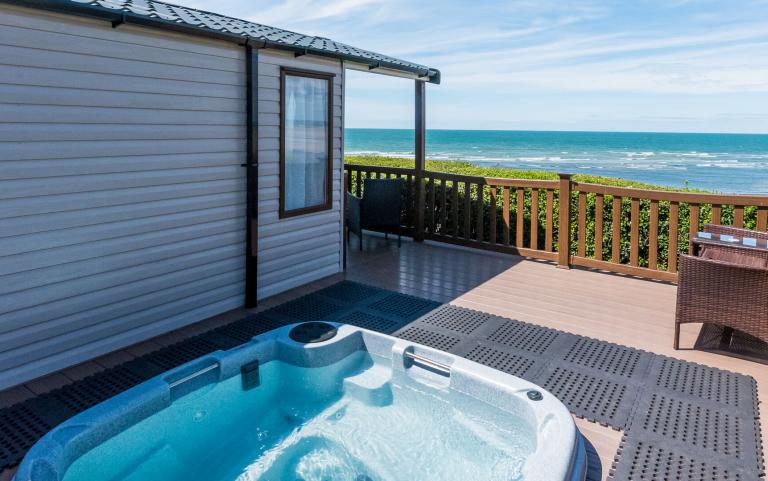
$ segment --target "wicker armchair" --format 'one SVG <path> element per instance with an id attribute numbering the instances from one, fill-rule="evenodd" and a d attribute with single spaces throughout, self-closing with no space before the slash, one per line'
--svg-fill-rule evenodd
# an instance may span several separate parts
<path id="1" fill-rule="evenodd" d="M 730 262 L 686 255 L 681 255 L 679 259 L 679 270 L 674 345 L 675 350 L 679 348 L 680 325 L 686 323 L 712 323 L 744 332 L 768 342 L 768 267 L 756 267 Z"/>
<path id="2" fill-rule="evenodd" d="M 358 237 L 360 250 L 362 250 L 362 229 L 375 229 L 384 230 L 386 238 L 391 230 L 398 234 L 398 248 L 401 244 L 401 226 L 402 196 L 405 186 L 403 179 L 365 179 L 363 185 L 363 197 L 359 198 L 349 192 L 347 196 L 347 220 L 348 232 L 355 233 Z"/>

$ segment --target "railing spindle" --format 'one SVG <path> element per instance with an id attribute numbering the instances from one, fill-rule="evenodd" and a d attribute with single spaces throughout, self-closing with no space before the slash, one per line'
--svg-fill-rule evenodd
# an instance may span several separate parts
<path id="1" fill-rule="evenodd" d="M 649 252 L 648 261 L 649 263 L 648 268 L 656 270 L 658 267 L 658 236 L 659 204 L 658 200 L 652 200 L 650 207 L 649 232 Z"/>
<path id="2" fill-rule="evenodd" d="M 693 253 L 693 246 L 690 241 L 694 238 L 699 231 L 700 211 L 700 206 L 697 204 L 689 204 L 689 245 L 688 253 L 691 254 Z"/>
<path id="3" fill-rule="evenodd" d="M 713 205 L 712 208 L 712 218 L 711 223 L 714 224 L 720 225 L 721 223 L 722 211 L 722 206 L 718 205 Z"/>
<path id="4" fill-rule="evenodd" d="M 492 244 L 496 244 L 496 227 L 497 205 L 497 186 L 493 185 L 489 186 L 490 192 L 490 196 L 489 229 L 489 242 Z"/>
<path id="5" fill-rule="evenodd" d="M 534 250 L 538 250 L 538 223 L 539 201 L 539 190 L 534 187 L 531 191 L 531 206 L 530 229 L 530 248 Z"/>
<path id="6" fill-rule="evenodd" d="M 459 183 L 456 181 L 452 181 L 452 226 L 453 230 L 452 234 L 454 239 L 458 239 L 459 227 L 458 217 L 459 211 L 459 198 L 458 193 Z"/>
<path id="7" fill-rule="evenodd" d="M 578 240 L 577 249 L 577 255 L 581 257 L 586 257 L 586 192 L 580 191 L 578 194 L 578 219 L 577 242 Z"/>
<path id="8" fill-rule="evenodd" d="M 603 225 L 604 203 L 604 196 L 601 194 L 597 194 L 595 200 L 595 251 L 594 256 L 596 260 L 603 260 Z"/>
<path id="9" fill-rule="evenodd" d="M 621 231 L 622 198 L 618 196 L 614 196 L 612 202 L 612 254 L 611 261 L 614 263 L 620 263 Z"/>
<path id="10" fill-rule="evenodd" d="M 476 232 L 476 240 L 479 242 L 483 242 L 484 226 L 484 184 L 480 183 L 477 183 L 477 204 L 476 209 L 477 209 Z"/>
<path id="11" fill-rule="evenodd" d="M 440 233 L 445 235 L 447 231 L 447 179 L 441 179 L 441 198 L 440 221 Z"/>
<path id="12" fill-rule="evenodd" d="M 639 258 L 639 233 L 640 211 L 640 200 L 632 197 L 631 202 L 630 248 L 630 266 L 638 266 Z"/>
<path id="13" fill-rule="evenodd" d="M 571 234 L 570 229 L 571 207 L 572 175 L 568 174 L 559 174 L 559 192 L 558 196 L 559 202 L 558 237 L 558 268 L 570 269 L 571 263 Z"/>
<path id="14" fill-rule="evenodd" d="M 545 250 L 549 252 L 553 252 L 553 220 L 554 198 L 554 190 L 547 188 L 546 195 L 545 229 Z"/>
<path id="15" fill-rule="evenodd" d="M 671 202 L 669 209 L 669 228 L 668 251 L 668 272 L 677 272 L 678 244 L 679 226 L 678 228 L 679 216 L 679 202 Z"/>
<path id="16" fill-rule="evenodd" d="M 435 233 L 435 211 L 436 207 L 435 203 L 436 199 L 435 186 L 435 182 L 434 178 L 430 177 L 427 181 L 427 187 L 429 192 L 427 204 L 427 208 L 429 213 L 428 222 L 428 228 L 430 233 L 433 234 Z"/>
<path id="17" fill-rule="evenodd" d="M 768 207 L 759 207 L 757 213 L 757 221 L 756 228 L 760 231 L 764 231 L 768 230 Z"/>
<path id="18" fill-rule="evenodd" d="M 734 215 L 733 226 L 739 228 L 743 228 L 744 224 L 744 206 L 740 206 L 736 205 L 738 206 L 734 206 Z"/>
<path id="19" fill-rule="evenodd" d="M 465 205 L 465 209 L 464 216 L 465 214 L 464 225 L 464 236 L 467 241 L 471 241 L 471 226 L 470 228 L 471 220 L 471 184 L 468 182 L 464 182 Z"/>
<path id="20" fill-rule="evenodd" d="M 356 173 L 356 196 L 361 198 L 362 192 L 363 174 L 361 170 L 357 170 Z"/>
<path id="21" fill-rule="evenodd" d="M 523 188 L 517 188 L 517 197 L 516 204 L 517 202 L 516 223 L 516 238 L 515 247 L 523 247 L 524 231 L 524 196 L 525 192 Z"/>
<path id="22" fill-rule="evenodd" d="M 505 246 L 510 244 L 510 190 L 508 186 L 503 186 L 503 209 L 502 213 L 503 223 L 503 242 Z"/>

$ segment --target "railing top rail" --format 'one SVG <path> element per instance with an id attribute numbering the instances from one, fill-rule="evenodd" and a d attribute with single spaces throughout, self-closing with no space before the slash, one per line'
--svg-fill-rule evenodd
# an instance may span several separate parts
<path id="1" fill-rule="evenodd" d="M 425 176 L 433 178 L 486 185 L 491 186 L 532 188 L 539 189 L 557 189 L 560 183 L 556 180 L 528 179 L 500 178 L 473 176 L 458 174 L 426 171 Z"/>
<path id="2" fill-rule="evenodd" d="M 572 190 L 577 191 L 630 198 L 698 204 L 749 206 L 768 207 L 768 195 L 739 195 L 656 190 L 627 187 L 620 187 L 578 182 L 572 182 Z M 424 175 L 428 178 L 492 186 L 541 189 L 556 189 L 560 186 L 557 180 L 495 178 L 441 172 L 425 171 Z M 365 172 L 371 172 L 408 175 L 415 173 L 413 168 L 374 166 L 359 164 L 345 164 L 345 168 Z"/>
<path id="3" fill-rule="evenodd" d="M 424 177 L 443 180 L 463 182 L 493 186 L 500 186 L 545 189 L 557 189 L 560 183 L 556 180 L 529 179 L 495 178 L 433 171 L 424 171 Z M 352 170 L 357 170 L 363 172 L 369 172 L 399 174 L 413 174 L 415 170 L 411 168 L 376 166 L 372 166 L 360 164 L 345 164 L 345 168 Z"/>
<path id="4" fill-rule="evenodd" d="M 354 170 L 364 172 L 386 173 L 399 174 L 413 174 L 416 170 L 412 168 L 395 167 L 381 166 L 375 166 L 360 164 L 349 164 L 345 163 L 343 168 L 350 170 Z"/>
<path id="5" fill-rule="evenodd" d="M 738 195 L 716 194 L 656 190 L 609 186 L 596 184 L 573 182 L 573 190 L 577 191 L 622 197 L 653 200 L 699 204 L 750 206 L 768 207 L 768 195 Z"/>

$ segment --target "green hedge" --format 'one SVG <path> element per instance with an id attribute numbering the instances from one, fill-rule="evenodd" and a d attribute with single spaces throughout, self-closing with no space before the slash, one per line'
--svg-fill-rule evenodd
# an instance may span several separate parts
<path id="1" fill-rule="evenodd" d="M 558 178 L 556 173 L 539 171 L 517 170 L 500 167 L 479 167 L 467 162 L 427 160 L 426 170 L 466 175 L 486 177 L 553 180 Z M 669 238 L 669 202 L 659 202 L 658 263 L 659 269 L 666 269 Z M 674 189 L 624 179 L 578 174 L 573 177 L 573 181 L 614 186 L 670 191 Z M 648 267 L 649 241 L 650 201 L 641 199 L 639 264 L 643 267 Z M 631 199 L 623 197 L 620 234 L 620 261 L 628 264 L 630 255 L 630 219 Z M 375 166 L 413 168 L 413 160 L 374 156 L 346 156 L 345 163 Z M 611 260 L 612 244 L 612 196 L 605 196 L 603 214 L 603 259 Z M 689 205 L 681 203 L 679 207 L 678 238 L 678 252 L 687 252 L 690 223 Z M 586 257 L 594 257 L 595 194 L 587 194 L 587 202 Z M 446 186 L 447 207 L 446 211 L 447 225 L 438 225 L 436 232 L 452 236 L 456 227 L 452 225 L 452 194 L 453 184 L 449 182 Z M 538 248 L 543 250 L 545 238 L 546 195 L 542 190 L 539 195 L 538 224 Z M 570 229 L 573 255 L 577 250 L 577 233 L 578 197 L 575 192 L 571 199 L 571 216 Z M 489 241 L 491 202 L 489 189 L 485 188 L 483 194 L 484 212 L 483 241 Z M 524 200 L 524 246 L 529 246 L 531 205 L 531 196 L 528 190 Z M 503 198 L 499 189 L 496 204 L 496 241 L 501 243 L 503 230 L 502 206 Z M 510 239 L 513 244 L 516 237 L 516 222 L 517 208 L 515 195 L 513 190 L 510 194 Z M 470 192 L 472 218 L 469 236 L 477 240 L 476 218 L 478 195 L 473 187 Z M 463 226 L 465 204 L 464 189 L 460 187 L 458 207 L 459 236 L 466 237 Z M 745 207 L 744 227 L 755 228 L 757 212 L 756 207 Z M 710 205 L 702 205 L 700 209 L 700 226 L 712 220 L 712 210 Z M 441 217 L 441 188 L 436 182 L 435 187 L 436 210 L 435 215 L 437 225 Z M 722 224 L 731 224 L 733 219 L 733 206 L 723 206 L 721 220 Z M 554 199 L 554 225 L 553 240 L 555 251 L 557 244 L 558 195 Z M 431 186 L 426 184 L 426 194 L 429 198 Z M 429 214 L 429 210 L 425 214 L 425 224 L 428 224 Z M 353 177 L 352 181 L 355 186 L 358 179 Z"/>

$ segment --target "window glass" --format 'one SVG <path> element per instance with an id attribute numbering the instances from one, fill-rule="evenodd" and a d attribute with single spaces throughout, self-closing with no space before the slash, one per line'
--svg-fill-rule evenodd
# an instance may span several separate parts
<path id="1" fill-rule="evenodd" d="M 284 105 L 283 120 L 284 124 L 283 155 L 284 211 L 288 212 L 327 205 L 329 193 L 327 190 L 329 170 L 329 79 L 308 77 L 286 73 L 284 80 Z"/>

